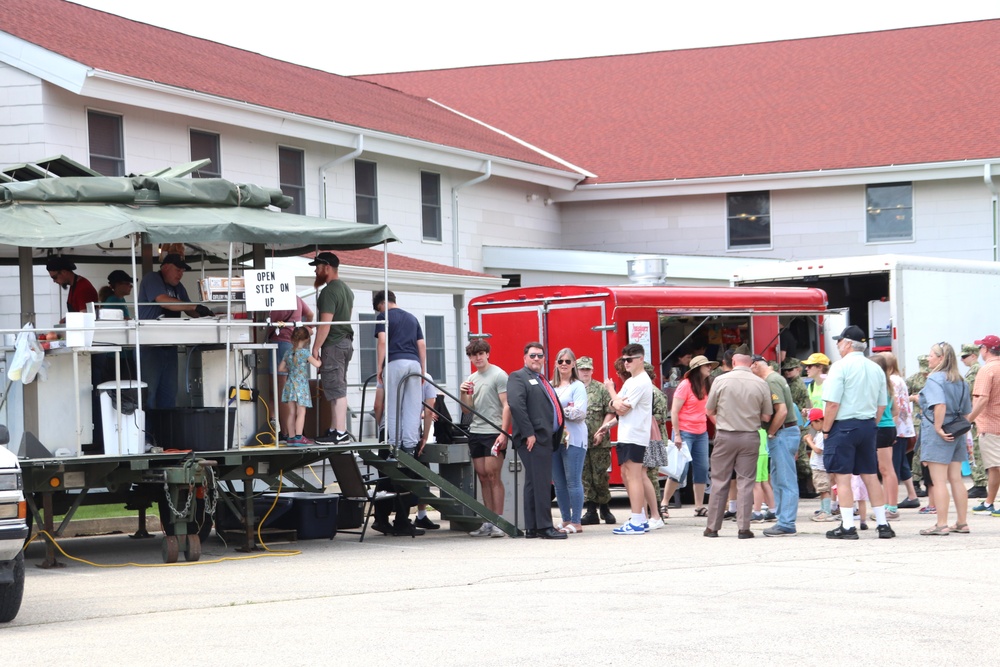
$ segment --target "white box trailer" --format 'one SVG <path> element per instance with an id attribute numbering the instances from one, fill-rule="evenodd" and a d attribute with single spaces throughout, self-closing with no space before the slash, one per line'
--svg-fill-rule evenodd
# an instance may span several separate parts
<path id="1" fill-rule="evenodd" d="M 1000 318 L 992 311 L 1000 302 L 1000 263 L 897 255 L 872 256 L 790 261 L 769 265 L 748 267 L 733 276 L 732 285 L 778 285 L 819 287 L 827 292 L 830 310 L 843 312 L 843 318 L 827 316 L 823 333 L 825 353 L 835 360 L 836 349 L 831 340 L 847 323 L 858 325 L 869 334 L 876 349 L 890 347 L 908 374 L 917 371 L 917 358 L 937 342 L 948 342 L 958 350 L 963 343 L 970 343 L 986 334 L 1000 332 Z"/>

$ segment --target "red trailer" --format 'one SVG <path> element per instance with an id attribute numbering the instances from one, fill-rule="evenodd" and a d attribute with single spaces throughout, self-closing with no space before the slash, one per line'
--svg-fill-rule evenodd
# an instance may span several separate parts
<path id="1" fill-rule="evenodd" d="M 484 337 L 491 343 L 491 362 L 510 372 L 523 366 L 523 344 L 538 340 L 545 346 L 549 366 L 556 352 L 567 346 L 578 356 L 589 355 L 595 360 L 594 379 L 600 381 L 614 374 L 613 363 L 626 343 L 641 343 L 646 351 L 646 359 L 657 369 L 656 385 L 663 386 L 662 368 L 679 348 L 704 345 L 706 356 L 717 361 L 728 346 L 747 342 L 753 353 L 777 359 L 780 327 L 792 327 L 797 349 L 785 351 L 791 356 L 823 349 L 820 329 L 827 304 L 827 294 L 820 289 L 787 287 L 704 287 L 652 285 L 596 286 L 524 286 L 476 297 L 469 304 L 470 337 Z M 612 471 L 612 483 L 620 483 L 616 464 Z"/>

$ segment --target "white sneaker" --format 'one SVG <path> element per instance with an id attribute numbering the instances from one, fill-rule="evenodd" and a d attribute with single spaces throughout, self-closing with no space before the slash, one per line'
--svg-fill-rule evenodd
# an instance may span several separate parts
<path id="1" fill-rule="evenodd" d="M 665 525 L 664 521 L 660 519 L 651 519 L 648 523 L 648 528 L 646 529 L 650 531 L 659 529 L 664 527 Z"/>
<path id="2" fill-rule="evenodd" d="M 505 532 L 495 525 L 492 525 L 491 528 L 490 537 L 498 538 L 499 537 L 505 537 Z"/>
<path id="3" fill-rule="evenodd" d="M 475 530 L 470 532 L 469 535 L 475 537 L 488 537 L 492 535 L 493 526 L 489 523 L 483 523 L 479 528 Z"/>

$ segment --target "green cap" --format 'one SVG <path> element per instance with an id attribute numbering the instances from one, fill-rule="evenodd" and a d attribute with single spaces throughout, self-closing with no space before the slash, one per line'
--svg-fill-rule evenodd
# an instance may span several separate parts
<path id="1" fill-rule="evenodd" d="M 734 350 L 734 354 L 750 356 L 751 354 L 749 347 L 745 344 L 742 344 Z"/>
<path id="2" fill-rule="evenodd" d="M 593 361 L 591 357 L 587 356 L 582 356 L 577 359 L 576 365 L 578 370 L 593 370 Z"/>
<path id="3" fill-rule="evenodd" d="M 799 367 L 801 363 L 799 359 L 792 357 L 786 357 L 781 366 L 781 370 L 788 370 Z"/>

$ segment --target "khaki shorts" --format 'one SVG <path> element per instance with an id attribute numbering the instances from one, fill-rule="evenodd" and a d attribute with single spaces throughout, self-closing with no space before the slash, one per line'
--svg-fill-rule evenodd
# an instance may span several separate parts
<path id="1" fill-rule="evenodd" d="M 344 338 L 334 343 L 323 346 L 321 352 L 322 361 L 321 372 L 321 384 L 325 398 L 329 401 L 334 401 L 340 398 L 346 397 L 347 389 L 347 368 L 353 356 L 353 341 L 349 338 Z"/>
<path id="2" fill-rule="evenodd" d="M 979 432 L 979 444 L 982 460 L 983 468 L 996 468 L 1000 467 L 1000 435 Z"/>
<path id="3" fill-rule="evenodd" d="M 813 469 L 812 472 L 812 479 L 814 488 L 817 493 L 829 493 L 831 490 L 831 483 L 829 474 L 826 471 Z"/>

